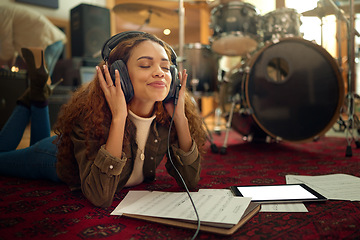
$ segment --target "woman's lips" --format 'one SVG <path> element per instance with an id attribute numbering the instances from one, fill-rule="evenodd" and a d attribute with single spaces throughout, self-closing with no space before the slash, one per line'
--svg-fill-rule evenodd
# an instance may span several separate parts
<path id="1" fill-rule="evenodd" d="M 160 81 L 156 81 L 156 82 L 149 83 L 148 85 L 149 85 L 156 88 L 162 88 L 166 87 L 166 84 L 164 82 Z"/>

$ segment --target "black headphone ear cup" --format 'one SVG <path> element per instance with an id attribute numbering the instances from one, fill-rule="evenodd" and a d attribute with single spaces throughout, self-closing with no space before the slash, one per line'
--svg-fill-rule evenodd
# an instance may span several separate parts
<path id="1" fill-rule="evenodd" d="M 180 80 L 178 76 L 178 71 L 176 66 L 175 65 L 171 65 L 170 67 L 170 71 L 172 78 L 172 79 L 169 92 L 165 99 L 162 101 L 165 102 L 165 103 L 170 101 L 173 100 L 176 94 L 177 88 L 180 84 Z"/>
<path id="2" fill-rule="evenodd" d="M 110 69 L 110 73 L 114 86 L 115 84 L 115 72 L 116 68 L 119 72 L 120 76 L 120 81 L 121 85 L 125 98 L 126 102 L 129 103 L 133 97 L 134 95 L 133 85 L 132 85 L 128 72 L 127 68 L 125 64 L 122 60 L 117 60 L 111 65 Z"/>

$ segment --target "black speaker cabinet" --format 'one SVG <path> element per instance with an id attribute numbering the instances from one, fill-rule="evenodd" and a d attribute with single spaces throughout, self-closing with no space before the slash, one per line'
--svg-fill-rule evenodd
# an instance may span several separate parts
<path id="1" fill-rule="evenodd" d="M 3 127 L 10 116 L 14 108 L 15 108 L 17 99 L 22 95 L 28 86 L 28 82 L 27 80 L 26 73 L 16 73 L 8 71 L 1 69 L 0 72 L 0 129 Z"/>
<path id="2" fill-rule="evenodd" d="M 71 23 L 71 41 L 72 57 L 93 57 L 98 56 L 101 52 L 102 47 L 105 42 L 110 36 L 110 13 L 109 9 L 97 6 L 86 4 L 81 4 L 71 9 L 70 13 Z"/>

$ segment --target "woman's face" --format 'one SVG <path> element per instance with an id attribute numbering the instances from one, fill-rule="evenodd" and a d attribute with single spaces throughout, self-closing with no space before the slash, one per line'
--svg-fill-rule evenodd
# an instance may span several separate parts
<path id="1" fill-rule="evenodd" d="M 141 43 L 132 49 L 131 54 L 127 63 L 127 67 L 134 91 L 134 97 L 132 101 L 139 102 L 139 103 L 144 102 L 148 103 L 158 101 L 162 101 L 168 94 L 171 84 L 170 62 L 164 48 L 160 45 L 152 41 L 148 40 Z"/>

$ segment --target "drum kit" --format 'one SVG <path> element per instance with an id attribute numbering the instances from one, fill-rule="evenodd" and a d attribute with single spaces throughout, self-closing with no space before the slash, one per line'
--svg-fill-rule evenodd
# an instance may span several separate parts
<path id="1" fill-rule="evenodd" d="M 226 154 L 228 135 L 231 128 L 238 132 L 248 141 L 276 142 L 281 141 L 302 142 L 316 140 L 323 135 L 339 120 L 342 109 L 344 105 L 345 93 L 344 81 L 339 66 L 332 56 L 321 46 L 311 41 L 303 39 L 300 30 L 302 16 L 293 9 L 285 8 L 280 8 L 261 16 L 254 5 L 240 1 L 227 1 L 211 7 L 209 26 L 213 33 L 210 39 L 210 45 L 197 44 L 185 44 L 174 47 L 175 51 L 183 50 L 181 54 L 184 60 L 181 65 L 189 72 L 187 87 L 194 94 L 214 94 L 219 97 L 217 109 L 213 111 L 226 119 L 226 129 L 225 140 L 219 153 Z M 230 66 L 222 66 L 221 59 L 231 58 L 238 59 Z M 208 129 L 208 139 L 211 143 L 213 153 L 218 151 L 212 140 L 211 134 Z M 350 109 L 349 120 L 355 116 L 353 109 Z M 354 125 L 347 128 L 354 139 L 352 132 Z M 348 96 L 350 100 L 354 99 L 352 95 Z M 351 89 L 347 90 L 352 93 Z"/>
<path id="2" fill-rule="evenodd" d="M 240 56 L 240 62 L 228 70 L 219 81 L 219 100 L 221 111 L 226 118 L 226 131 L 224 143 L 220 151 L 222 154 L 226 153 L 227 141 L 230 128 L 238 132 L 248 141 L 283 141 L 302 142 L 316 139 L 327 132 L 338 119 L 344 98 L 344 85 L 339 68 L 333 58 L 324 48 L 313 42 L 303 39 L 300 30 L 301 23 L 300 16 L 294 9 L 280 8 L 261 16 L 253 5 L 248 3 L 235 1 L 219 5 L 211 10 L 211 26 L 213 33 L 210 41 L 213 52 L 225 56 Z"/>

